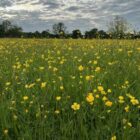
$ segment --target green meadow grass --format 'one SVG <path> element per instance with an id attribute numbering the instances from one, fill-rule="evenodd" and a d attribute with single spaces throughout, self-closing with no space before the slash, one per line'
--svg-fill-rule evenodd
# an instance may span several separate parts
<path id="1" fill-rule="evenodd" d="M 0 42 L 0 140 L 139 140 L 140 138 L 140 40 L 57 40 L 17 39 L 1 39 Z"/>

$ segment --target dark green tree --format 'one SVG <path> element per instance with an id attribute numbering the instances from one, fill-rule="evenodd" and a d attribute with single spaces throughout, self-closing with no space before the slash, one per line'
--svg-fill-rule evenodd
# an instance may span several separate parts
<path id="1" fill-rule="evenodd" d="M 97 38 L 99 37 L 98 33 L 98 29 L 96 28 L 91 29 L 93 30 L 87 31 L 85 33 L 85 38 L 90 38 L 88 39 Z"/>
<path id="2" fill-rule="evenodd" d="M 80 30 L 78 29 L 74 30 L 72 32 L 72 38 L 76 39 L 81 38 L 82 38 L 82 34 Z"/>

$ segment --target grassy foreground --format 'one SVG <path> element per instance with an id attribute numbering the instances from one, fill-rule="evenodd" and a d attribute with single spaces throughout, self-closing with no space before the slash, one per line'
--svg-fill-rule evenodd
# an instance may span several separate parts
<path id="1" fill-rule="evenodd" d="M 140 138 L 140 41 L 132 40 L 119 40 L 121 41 L 113 40 L 48 40 L 4 39 L 0 41 L 0 140 L 139 140 Z"/>

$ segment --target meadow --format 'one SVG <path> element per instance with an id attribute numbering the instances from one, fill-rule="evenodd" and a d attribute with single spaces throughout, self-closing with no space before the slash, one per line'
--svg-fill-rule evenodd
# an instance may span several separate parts
<path id="1" fill-rule="evenodd" d="M 69 40 L 47 39 L 1 39 L 0 42 L 0 140 L 139 140 L 140 138 L 140 40 L 87 40 L 81 39 L 77 40 L 67 39 Z"/>

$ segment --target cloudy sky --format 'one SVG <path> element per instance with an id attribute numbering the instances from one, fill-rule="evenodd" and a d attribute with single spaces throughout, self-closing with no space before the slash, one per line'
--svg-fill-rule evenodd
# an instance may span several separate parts
<path id="1" fill-rule="evenodd" d="M 64 22 L 70 31 L 73 29 L 78 28 L 82 30 L 83 31 L 96 27 L 100 29 L 106 29 L 107 25 L 107 24 L 115 15 L 119 15 L 124 17 L 132 24 L 134 28 L 139 29 L 140 29 L 140 0 L 0 0 L 0 21 L 6 19 L 8 19 L 17 24 L 23 27 L 24 31 L 33 31 L 37 30 L 41 31 L 45 29 L 50 29 L 53 24 L 59 22 Z"/>

